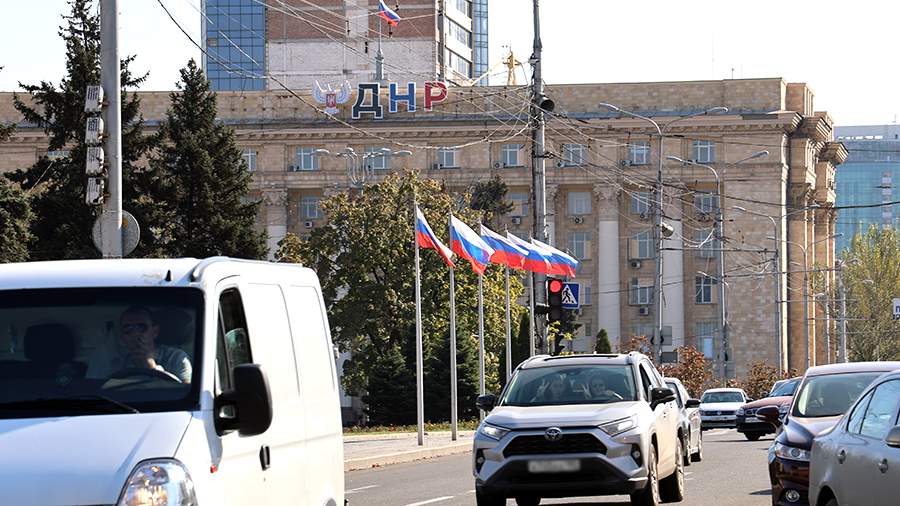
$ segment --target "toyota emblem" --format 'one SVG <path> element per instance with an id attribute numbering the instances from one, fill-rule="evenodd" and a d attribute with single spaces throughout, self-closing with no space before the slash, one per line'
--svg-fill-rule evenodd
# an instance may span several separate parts
<path id="1" fill-rule="evenodd" d="M 562 437 L 562 432 L 560 428 L 555 427 L 551 427 L 546 430 L 544 435 L 545 439 L 552 442 L 559 441 Z"/>

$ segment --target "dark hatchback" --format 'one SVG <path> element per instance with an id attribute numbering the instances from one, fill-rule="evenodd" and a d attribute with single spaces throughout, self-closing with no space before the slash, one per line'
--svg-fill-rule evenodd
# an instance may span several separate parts
<path id="1" fill-rule="evenodd" d="M 822 432 L 832 427 L 872 381 L 884 373 L 900 368 L 900 362 L 861 362 L 819 366 L 808 369 L 793 399 L 789 413 L 784 419 L 784 424 L 768 454 L 768 464 L 772 493 L 772 503 L 776 506 L 808 505 L 809 469 L 809 457 L 813 439 Z M 758 409 L 757 417 L 776 425 L 780 423 L 778 407 L 770 406 Z"/>

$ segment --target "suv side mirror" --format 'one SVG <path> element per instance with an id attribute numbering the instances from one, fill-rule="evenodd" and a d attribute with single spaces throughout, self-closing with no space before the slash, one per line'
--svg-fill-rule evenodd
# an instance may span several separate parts
<path id="1" fill-rule="evenodd" d="M 483 411 L 490 411 L 496 404 L 497 400 L 496 395 L 492 394 L 484 394 L 477 397 L 476 404 L 477 408 Z"/>
<path id="2" fill-rule="evenodd" d="M 214 400 L 214 416 L 217 433 L 221 435 L 236 430 L 243 436 L 251 436 L 264 433 L 271 425 L 273 414 L 271 395 L 266 374 L 258 364 L 244 364 L 233 367 L 234 389 L 223 393 Z"/>
<path id="3" fill-rule="evenodd" d="M 886 444 L 891 447 L 896 448 L 900 448 L 900 425 L 896 425 L 888 433 L 886 440 Z"/>
<path id="4" fill-rule="evenodd" d="M 782 424 L 778 416 L 780 415 L 778 406 L 768 406 L 760 408 L 756 411 L 756 417 L 761 420 L 772 424 L 777 427 Z"/>
<path id="5" fill-rule="evenodd" d="M 652 388 L 650 394 L 650 401 L 651 407 L 655 407 L 656 405 L 676 400 L 676 395 L 671 389 L 667 388 Z"/>
<path id="6" fill-rule="evenodd" d="M 688 399 L 685 404 L 686 409 L 687 408 L 699 408 L 701 403 L 699 399 Z"/>

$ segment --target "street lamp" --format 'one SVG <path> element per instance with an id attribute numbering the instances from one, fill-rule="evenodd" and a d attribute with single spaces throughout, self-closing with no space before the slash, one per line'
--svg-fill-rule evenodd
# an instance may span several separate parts
<path id="1" fill-rule="evenodd" d="M 728 112 L 728 108 L 720 106 L 710 108 L 684 116 L 680 117 L 661 126 L 658 122 L 646 116 L 622 109 L 612 104 L 606 103 L 599 103 L 600 107 L 650 123 L 654 128 L 659 139 L 658 144 L 656 194 L 656 207 L 654 231 L 656 238 L 656 304 L 656 314 L 657 322 L 654 343 L 654 354 L 658 358 L 661 351 L 661 347 L 663 320 L 662 322 L 663 286 L 662 279 L 663 275 L 662 268 L 662 244 L 663 240 L 662 229 L 663 183 L 662 179 L 663 157 L 663 144 L 666 133 L 672 125 L 698 116 Z"/>
<path id="2" fill-rule="evenodd" d="M 388 148 L 382 148 L 375 150 L 362 153 L 358 153 L 352 147 L 348 147 L 343 150 L 333 154 L 328 149 L 318 149 L 314 150 L 314 154 L 321 156 L 331 156 L 346 158 L 348 178 L 353 186 L 360 188 L 374 178 L 374 168 L 370 161 L 375 158 L 382 157 L 404 157 L 411 156 L 413 152 L 406 150 L 394 151 Z"/>

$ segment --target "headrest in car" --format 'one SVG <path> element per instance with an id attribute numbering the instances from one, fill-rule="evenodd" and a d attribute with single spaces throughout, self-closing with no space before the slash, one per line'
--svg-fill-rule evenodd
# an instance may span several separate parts
<path id="1" fill-rule="evenodd" d="M 24 345 L 26 358 L 36 362 L 59 364 L 73 359 L 75 355 L 75 337 L 67 326 L 56 323 L 49 323 L 31 326 L 26 331 L 24 337 Z"/>

